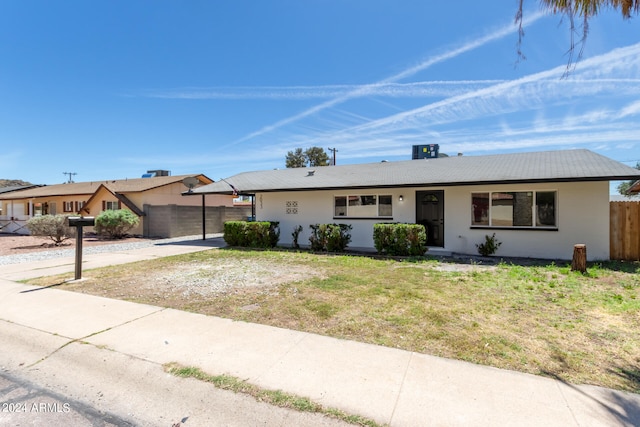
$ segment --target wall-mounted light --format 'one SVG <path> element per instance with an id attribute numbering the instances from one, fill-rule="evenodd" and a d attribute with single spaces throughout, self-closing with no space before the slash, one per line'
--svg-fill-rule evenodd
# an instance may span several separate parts
<path id="1" fill-rule="evenodd" d="M 403 201 L 403 195 L 400 195 L 399 197 L 399 201 Z"/>

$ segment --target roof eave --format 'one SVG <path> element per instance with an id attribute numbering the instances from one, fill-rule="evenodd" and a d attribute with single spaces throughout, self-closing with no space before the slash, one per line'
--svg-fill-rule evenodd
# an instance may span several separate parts
<path id="1" fill-rule="evenodd" d="M 547 178 L 500 180 L 466 181 L 409 183 L 401 184 L 361 185 L 333 186 L 305 187 L 271 188 L 263 188 L 245 189 L 237 193 L 247 195 L 259 193 L 284 192 L 317 191 L 329 191 L 359 189 L 384 188 L 403 188 L 436 187 L 469 186 L 512 184 L 527 184 L 565 182 L 604 182 L 622 180 L 637 178 L 637 176 L 633 177 L 607 176 L 603 177 L 600 176 L 596 177 L 581 177 L 577 178 L 571 177 L 557 178 L 551 179 Z M 228 191 L 220 192 L 213 191 L 211 192 L 193 192 L 189 194 L 183 193 L 183 195 L 210 194 L 234 194 Z"/>

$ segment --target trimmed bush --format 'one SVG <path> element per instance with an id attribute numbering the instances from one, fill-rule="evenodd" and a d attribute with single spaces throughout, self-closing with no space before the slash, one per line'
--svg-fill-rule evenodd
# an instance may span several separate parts
<path id="1" fill-rule="evenodd" d="M 374 241 L 374 245 L 378 253 L 396 256 L 422 256 L 427 250 L 426 243 L 427 239 L 426 230 L 424 226 L 417 224 L 381 223 L 374 225 L 374 232 L 373 237 Z"/>
<path id="2" fill-rule="evenodd" d="M 26 226 L 30 230 L 31 235 L 41 237 L 50 238 L 56 246 L 60 245 L 66 240 L 75 235 L 75 231 L 72 227 L 68 227 L 67 216 L 59 214 L 60 215 L 46 215 L 34 217 L 27 221 Z"/>
<path id="3" fill-rule="evenodd" d="M 224 223 L 224 235 L 223 237 L 226 243 L 230 246 L 245 246 L 245 227 L 246 221 L 228 221 Z"/>
<path id="4" fill-rule="evenodd" d="M 106 210 L 99 214 L 95 219 L 95 224 L 94 231 L 101 236 L 112 239 L 120 239 L 125 237 L 129 231 L 140 224 L 138 216 L 129 210 L 125 209 L 121 209 L 119 210 Z"/>
<path id="5" fill-rule="evenodd" d="M 279 222 L 259 221 L 254 222 L 240 221 L 228 221 L 224 223 L 224 240 L 230 246 L 265 248 L 271 248 L 277 246 L 280 237 Z"/>
<path id="6" fill-rule="evenodd" d="M 349 232 L 352 228 L 352 226 L 348 224 L 316 224 L 310 226 L 312 233 L 309 239 L 312 251 L 339 252 L 343 252 L 351 241 L 351 235 Z"/>

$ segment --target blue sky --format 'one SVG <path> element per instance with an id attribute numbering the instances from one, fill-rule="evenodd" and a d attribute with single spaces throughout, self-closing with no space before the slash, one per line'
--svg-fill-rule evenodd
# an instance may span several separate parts
<path id="1" fill-rule="evenodd" d="M 149 169 L 168 169 L 173 174 L 203 173 L 215 180 L 250 170 L 283 168 L 286 153 L 298 147 L 337 148 L 337 164 L 411 159 L 411 145 L 439 143 L 441 153 L 470 155 L 580 148 L 586 148 L 633 166 L 640 160 L 640 28 L 637 17 L 624 22 L 618 12 L 606 12 L 592 21 L 583 57 L 569 77 L 563 78 L 569 44 L 568 21 L 541 11 L 537 1 L 525 0 L 525 35 L 522 48 L 527 59 L 516 64 L 517 27 L 513 23 L 518 1 L 479 2 L 475 1 L 444 2 L 359 0 L 185 1 L 73 1 L 0 0 L 0 178 L 21 179 L 42 185 L 65 182 L 64 172 L 76 172 L 76 182 L 139 177 Z"/>

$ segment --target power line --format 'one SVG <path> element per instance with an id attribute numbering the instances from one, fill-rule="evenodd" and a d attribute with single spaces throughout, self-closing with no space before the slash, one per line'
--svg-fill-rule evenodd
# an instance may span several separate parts
<path id="1" fill-rule="evenodd" d="M 69 175 L 69 179 L 67 183 L 74 183 L 72 177 L 78 174 L 74 172 L 63 172 L 64 175 Z"/>
<path id="2" fill-rule="evenodd" d="M 333 156 L 332 165 L 336 166 L 336 152 L 338 152 L 339 151 L 335 148 L 328 148 L 328 150 L 332 152 Z"/>

